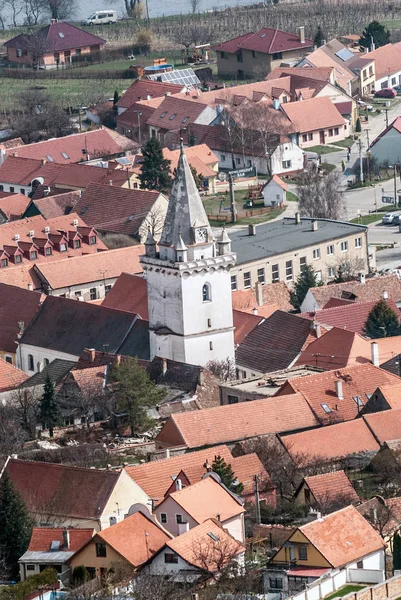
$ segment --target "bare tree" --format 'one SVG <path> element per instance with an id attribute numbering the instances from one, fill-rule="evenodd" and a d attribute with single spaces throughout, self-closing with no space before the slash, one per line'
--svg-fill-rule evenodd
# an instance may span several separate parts
<path id="1" fill-rule="evenodd" d="M 145 231 L 149 229 L 157 242 L 160 238 L 163 228 L 166 214 L 166 210 L 159 204 L 154 204 L 148 213 L 145 220 L 141 226 L 141 238 L 146 238 Z"/>
<path id="2" fill-rule="evenodd" d="M 69 19 L 75 14 L 76 8 L 76 4 L 75 0 L 40 0 L 42 5 L 43 10 L 49 13 L 52 19 L 64 20 Z"/>
<path id="3" fill-rule="evenodd" d="M 40 395 L 36 393 L 35 389 L 19 388 L 14 390 L 10 398 L 10 403 L 15 409 L 15 414 L 18 416 L 21 426 L 31 440 L 36 437 L 36 427 L 38 420 L 38 411 Z"/>
<path id="4" fill-rule="evenodd" d="M 298 206 L 301 216 L 316 218 L 322 218 L 338 220 L 343 216 L 345 209 L 345 204 L 344 195 L 341 189 L 340 177 L 338 172 L 334 171 L 326 175 L 320 174 L 316 168 L 304 172 L 300 175 L 296 193 L 298 197 Z"/>
<path id="5" fill-rule="evenodd" d="M 23 0 L 24 6 L 24 12 L 25 16 L 24 23 L 29 26 L 36 25 L 38 24 L 43 14 L 43 4 L 42 0 Z"/>
<path id="6" fill-rule="evenodd" d="M 235 365 L 235 361 L 232 359 L 227 358 L 227 359 L 209 361 L 205 367 L 222 382 L 226 382 L 235 379 L 236 373 Z"/>
<path id="7" fill-rule="evenodd" d="M 28 436 L 21 426 L 18 418 L 13 407 L 11 406 L 5 406 L 0 403 L 0 456 L 4 457 L 16 452 L 19 452 Z"/>
<path id="8" fill-rule="evenodd" d="M 10 14 L 13 27 L 18 27 L 19 23 L 18 22 L 18 17 L 23 13 L 24 7 L 22 0 L 5 0 L 1 6 Z"/>
<path id="9" fill-rule="evenodd" d="M 192 12 L 192 14 L 199 12 L 199 10 L 201 3 L 202 0 L 190 0 L 190 4 Z"/>
<path id="10" fill-rule="evenodd" d="M 231 578 L 237 576 L 241 571 L 240 567 L 236 559 L 242 546 L 233 538 L 224 535 L 224 538 L 214 542 L 212 538 L 195 540 L 192 545 L 193 562 L 203 571 L 203 579 L 208 580 L 220 581 L 224 578 Z"/>

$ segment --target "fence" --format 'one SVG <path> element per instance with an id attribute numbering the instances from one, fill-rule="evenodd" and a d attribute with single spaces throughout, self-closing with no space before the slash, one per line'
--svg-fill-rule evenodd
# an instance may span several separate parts
<path id="1" fill-rule="evenodd" d="M 237 219 L 252 217 L 268 213 L 274 210 L 272 207 L 263 207 L 261 208 L 257 208 L 242 210 L 237 210 Z M 231 222 L 232 216 L 230 211 L 226 211 L 225 213 L 209 214 L 207 215 L 208 219 L 221 222 Z"/>

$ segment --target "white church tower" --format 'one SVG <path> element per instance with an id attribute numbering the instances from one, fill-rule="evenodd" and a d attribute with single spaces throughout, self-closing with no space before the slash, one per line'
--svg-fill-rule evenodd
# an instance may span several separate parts
<path id="1" fill-rule="evenodd" d="M 234 359 L 234 338 L 230 270 L 236 260 L 236 255 L 232 253 L 230 240 L 225 230 L 215 240 L 181 143 L 181 151 L 163 230 L 157 251 L 155 242 L 150 232 L 146 241 L 146 255 L 140 257 L 147 281 L 150 337 L 150 358 L 157 356 L 196 365 L 205 365 L 212 360 Z"/>

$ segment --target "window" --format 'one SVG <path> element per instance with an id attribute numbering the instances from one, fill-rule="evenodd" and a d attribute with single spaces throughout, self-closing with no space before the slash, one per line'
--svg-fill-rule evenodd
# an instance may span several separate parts
<path id="1" fill-rule="evenodd" d="M 279 280 L 279 266 L 278 264 L 274 264 L 273 266 L 272 264 L 272 282 L 278 282 Z"/>
<path id="2" fill-rule="evenodd" d="M 301 273 L 305 272 L 307 263 L 306 261 L 306 257 L 301 257 L 300 260 L 300 271 Z"/>
<path id="3" fill-rule="evenodd" d="M 243 56 L 241 50 L 239 53 L 238 51 L 237 58 L 237 62 L 241 62 L 242 64 L 243 60 Z"/>
<path id="4" fill-rule="evenodd" d="M 333 267 L 328 267 L 328 277 L 330 278 L 334 278 L 335 276 L 335 268 Z"/>
<path id="5" fill-rule="evenodd" d="M 334 128 L 334 133 L 335 135 L 339 135 L 339 128 L 337 127 L 338 128 Z"/>
<path id="6" fill-rule="evenodd" d="M 362 248 L 362 238 L 360 237 L 355 239 L 355 248 Z"/>
<path id="7" fill-rule="evenodd" d="M 298 547 L 298 552 L 299 560 L 307 560 L 307 545 L 305 544 L 300 544 Z"/>
<path id="8" fill-rule="evenodd" d="M 241 162 L 241 159 L 238 157 L 235 159 L 237 164 L 238 166 Z"/>
<path id="9" fill-rule="evenodd" d="M 287 96 L 283 96 L 282 98 L 282 102 L 283 104 L 288 102 L 288 100 Z"/>
<path id="10" fill-rule="evenodd" d="M 37 258 L 37 251 L 31 251 L 30 256 L 30 260 L 36 260 Z"/>
<path id="11" fill-rule="evenodd" d="M 250 272 L 246 272 L 243 274 L 244 282 L 244 287 L 246 288 L 250 288 L 251 286 L 251 274 Z"/>
<path id="12" fill-rule="evenodd" d="M 96 244 L 97 240 L 97 237 L 95 236 L 90 236 L 89 239 L 89 244 L 92 245 Z"/>
<path id="13" fill-rule="evenodd" d="M 160 118 L 164 118 L 166 116 L 167 112 L 168 111 L 164 111 L 160 116 Z"/>
<path id="14" fill-rule="evenodd" d="M 35 569 L 35 565 L 31 564 L 27 564 L 26 566 L 26 570 L 29 571 L 34 571 Z"/>
<path id="15" fill-rule="evenodd" d="M 331 245 L 327 246 L 327 254 L 330 255 L 334 255 L 334 245 Z"/>
<path id="16" fill-rule="evenodd" d="M 373 75 L 373 68 L 371 65 L 369 68 L 369 75 Z"/>
<path id="17" fill-rule="evenodd" d="M 160 513 L 160 520 L 162 524 L 167 524 L 168 522 L 167 513 Z"/>
<path id="18" fill-rule="evenodd" d="M 223 154 L 221 154 L 221 161 L 224 162 L 225 162 L 226 158 L 227 157 Z"/>
<path id="19" fill-rule="evenodd" d="M 282 161 L 282 168 L 285 169 L 289 169 L 291 168 L 291 164 L 292 164 L 291 160 L 285 160 L 287 161 Z"/>
<path id="20" fill-rule="evenodd" d="M 0 185 L 0 191 L 3 191 L 4 190 L 4 186 L 2 185 Z"/>
<path id="21" fill-rule="evenodd" d="M 77 297 L 81 296 L 81 290 L 79 290 L 75 292 L 75 297 Z"/>
<path id="22" fill-rule="evenodd" d="M 265 269 L 263 268 L 259 268 L 257 271 L 258 282 L 259 281 L 263 286 L 265 283 Z"/>
<path id="23" fill-rule="evenodd" d="M 17 255 L 14 255 L 15 264 L 21 263 L 22 261 L 22 256 L 19 254 L 15 254 Z"/>
<path id="24" fill-rule="evenodd" d="M 348 241 L 345 241 L 341 242 L 341 252 L 347 252 L 348 250 Z"/>
<path id="25" fill-rule="evenodd" d="M 116 524 L 117 522 L 117 520 L 115 516 L 111 516 L 109 519 L 109 525 L 112 526 Z"/>
<path id="26" fill-rule="evenodd" d="M 328 414 L 332 412 L 330 408 L 326 403 L 322 403 L 321 406 L 323 408 L 324 412 Z"/>
<path id="27" fill-rule="evenodd" d="M 286 280 L 288 281 L 292 281 L 293 279 L 293 267 L 291 259 L 290 261 L 286 261 Z"/>
<path id="28" fill-rule="evenodd" d="M 176 514 L 176 523 L 179 524 L 183 524 L 183 518 L 182 514 Z"/>
<path id="29" fill-rule="evenodd" d="M 356 403 L 358 407 L 360 407 L 364 406 L 364 404 L 362 400 L 359 396 L 353 396 L 353 399 L 355 403 Z"/>
<path id="30" fill-rule="evenodd" d="M 11 194 L 12 193 L 15 191 L 15 188 L 12 186 L 11 185 L 9 190 Z"/>
<path id="31" fill-rule="evenodd" d="M 363 561 L 361 560 L 362 561 L 358 561 L 357 564 L 357 569 L 363 569 Z"/>
<path id="32" fill-rule="evenodd" d="M 45 358 L 44 361 L 44 365 L 45 367 L 49 365 L 49 359 Z"/>
<path id="33" fill-rule="evenodd" d="M 256 58 L 256 53 L 253 49 L 252 52 L 252 58 Z"/>
<path id="34" fill-rule="evenodd" d="M 395 85 L 396 83 L 396 79 L 394 76 L 391 81 L 392 85 Z"/>
<path id="35" fill-rule="evenodd" d="M 67 245 L 65 243 L 61 243 L 60 246 L 60 252 L 64 252 L 67 251 Z"/>
<path id="36" fill-rule="evenodd" d="M 231 278 L 231 290 L 233 291 L 237 290 L 237 277 L 236 275 L 232 275 Z"/>
<path id="37" fill-rule="evenodd" d="M 3 268 L 8 266 L 8 260 L 9 259 L 5 258 L 1 260 L 1 267 Z"/>
<path id="38" fill-rule="evenodd" d="M 52 255 L 52 248 L 50 247 L 46 247 L 45 250 L 45 256 L 49 256 Z"/>
<path id="39" fill-rule="evenodd" d="M 111 289 L 113 287 L 110 285 L 106 285 L 105 288 L 105 294 L 106 296 Z"/>
<path id="40" fill-rule="evenodd" d="M 13 364 L 12 356 L 9 355 L 5 355 L 5 361 L 10 364 Z"/>
<path id="41" fill-rule="evenodd" d="M 34 362 L 33 355 L 29 354 L 28 357 L 28 368 L 30 371 L 34 371 Z"/>
<path id="42" fill-rule="evenodd" d="M 283 587 L 283 582 L 282 578 L 277 578 L 269 577 L 269 587 L 275 589 L 282 589 Z"/>
<path id="43" fill-rule="evenodd" d="M 308 137 L 307 134 L 303 134 L 302 138 L 303 142 L 307 142 L 308 141 Z"/>
<path id="44" fill-rule="evenodd" d="M 62 154 L 62 155 L 65 159 L 69 159 L 70 158 L 68 154 L 65 152 L 60 153 Z"/>
<path id="45" fill-rule="evenodd" d="M 282 59 L 282 52 L 276 52 L 278 53 L 273 53 L 273 55 L 272 59 L 274 60 L 278 60 Z"/>
<path id="46" fill-rule="evenodd" d="M 228 396 L 228 404 L 235 404 L 239 402 L 239 398 L 237 396 L 229 395 Z"/>
<path id="47" fill-rule="evenodd" d="M 188 116 L 186 116 L 182 121 L 183 124 L 187 123 L 189 121 L 190 117 Z"/>
<path id="48" fill-rule="evenodd" d="M 164 562 L 167 564 L 177 564 L 178 562 L 178 556 L 175 554 L 171 553 L 167 553 L 165 554 L 164 555 Z"/>
<path id="49" fill-rule="evenodd" d="M 211 288 L 210 284 L 206 283 L 205 283 L 202 288 L 202 296 L 203 302 L 206 302 L 211 301 Z"/>
<path id="50" fill-rule="evenodd" d="M 106 544 L 104 543 L 96 543 L 96 556 L 99 557 L 106 557 Z"/>
<path id="51" fill-rule="evenodd" d="M 313 260 L 321 259 L 320 258 L 321 254 L 320 253 L 320 249 L 314 249 L 313 252 Z"/>
<path id="52" fill-rule="evenodd" d="M 80 239 L 76 239 L 75 241 L 74 239 L 74 249 L 77 249 L 81 247 L 81 241 Z"/>
<path id="53" fill-rule="evenodd" d="M 24 195 L 25 195 L 25 189 L 24 188 L 20 188 L 20 193 Z"/>
<path id="54" fill-rule="evenodd" d="M 333 130 L 331 127 L 328 132 L 329 137 L 332 137 L 333 135 Z"/>
<path id="55" fill-rule="evenodd" d="M 90 291 L 90 300 L 96 300 L 97 298 L 97 289 L 95 288 L 91 288 Z"/>
<path id="56" fill-rule="evenodd" d="M 227 54 L 223 51 L 222 52 L 221 50 L 220 55 L 222 59 L 226 59 L 228 58 Z"/>
<path id="57" fill-rule="evenodd" d="M 209 343 L 209 350 L 212 351 L 213 349 L 213 343 L 211 340 Z"/>
<path id="58" fill-rule="evenodd" d="M 75 52 L 77 56 L 81 55 L 81 49 L 79 48 L 78 50 L 77 48 Z"/>
<path id="59" fill-rule="evenodd" d="M 308 140 L 311 141 L 313 140 L 313 133 L 309 133 L 308 136 Z"/>

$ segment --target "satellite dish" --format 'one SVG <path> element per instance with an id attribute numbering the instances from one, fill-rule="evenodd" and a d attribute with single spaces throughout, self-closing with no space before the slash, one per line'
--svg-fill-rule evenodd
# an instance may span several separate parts
<path id="1" fill-rule="evenodd" d="M 218 174 L 218 178 L 220 182 L 226 181 L 227 177 L 226 173 L 224 172 L 219 172 Z"/>

